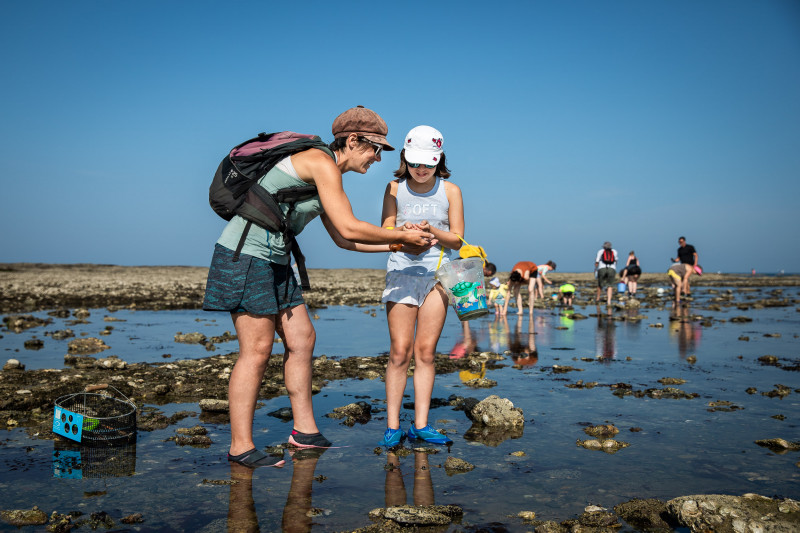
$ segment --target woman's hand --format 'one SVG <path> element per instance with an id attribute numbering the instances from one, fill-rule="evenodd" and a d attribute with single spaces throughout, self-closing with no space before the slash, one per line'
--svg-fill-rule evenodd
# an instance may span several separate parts
<path id="1" fill-rule="evenodd" d="M 418 229 L 416 224 L 407 223 L 403 227 L 399 235 L 402 240 L 402 247 L 400 251 L 413 255 L 418 255 L 423 253 L 439 242 L 432 233 Z"/>

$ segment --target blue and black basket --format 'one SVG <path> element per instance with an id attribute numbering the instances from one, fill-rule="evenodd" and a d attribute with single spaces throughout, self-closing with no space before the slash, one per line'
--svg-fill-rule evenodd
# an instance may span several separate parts
<path id="1" fill-rule="evenodd" d="M 54 403 L 53 432 L 81 444 L 90 445 L 122 445 L 135 442 L 137 429 L 136 420 L 136 405 L 116 388 L 106 384 L 87 386 L 84 391 L 59 397 Z"/>

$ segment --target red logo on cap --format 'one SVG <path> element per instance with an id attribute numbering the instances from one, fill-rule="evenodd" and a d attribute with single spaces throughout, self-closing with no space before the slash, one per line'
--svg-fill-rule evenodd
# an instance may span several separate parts
<path id="1" fill-rule="evenodd" d="M 437 161 L 438 160 L 436 156 L 434 156 L 433 159 L 433 161 Z"/>
<path id="2" fill-rule="evenodd" d="M 433 138 L 432 140 L 435 145 L 438 147 L 436 148 L 441 148 L 442 144 L 442 139 L 440 138 Z"/>

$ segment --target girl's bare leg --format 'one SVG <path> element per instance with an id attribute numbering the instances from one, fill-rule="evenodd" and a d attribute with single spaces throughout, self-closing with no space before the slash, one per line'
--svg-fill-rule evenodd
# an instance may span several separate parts
<path id="1" fill-rule="evenodd" d="M 391 345 L 385 380 L 387 403 L 387 423 L 389 428 L 400 429 L 400 424 L 399 416 L 407 380 L 407 373 L 413 352 L 414 332 L 419 308 L 412 305 L 389 302 L 387 306 L 387 317 L 389 328 Z"/>
<path id="2" fill-rule="evenodd" d="M 435 370 L 434 361 L 437 342 L 441 334 L 446 317 L 448 301 L 444 291 L 438 283 L 428 295 L 419 310 L 417 318 L 416 338 L 414 344 L 415 369 L 413 377 L 415 404 L 415 425 L 418 430 L 428 425 L 428 416 L 435 377 Z"/>

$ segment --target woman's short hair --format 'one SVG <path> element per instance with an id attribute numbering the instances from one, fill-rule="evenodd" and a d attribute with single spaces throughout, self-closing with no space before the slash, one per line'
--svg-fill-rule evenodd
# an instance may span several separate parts
<path id="1" fill-rule="evenodd" d="M 348 137 L 343 135 L 342 137 L 338 137 L 334 139 L 334 141 L 329 144 L 328 147 L 331 151 L 337 151 L 342 150 L 345 148 Z"/>
<path id="2" fill-rule="evenodd" d="M 519 282 L 522 280 L 522 276 L 519 271 L 515 271 L 510 274 L 510 281 L 515 282 Z"/>
<path id="3" fill-rule="evenodd" d="M 392 174 L 397 178 L 411 178 L 410 174 L 408 170 L 408 165 L 405 156 L 405 148 L 400 153 L 400 164 L 398 169 Z M 445 179 L 449 178 L 451 174 L 449 170 L 446 166 L 446 157 L 444 152 L 442 152 L 439 162 L 437 164 L 434 174 L 436 176 Z"/>

